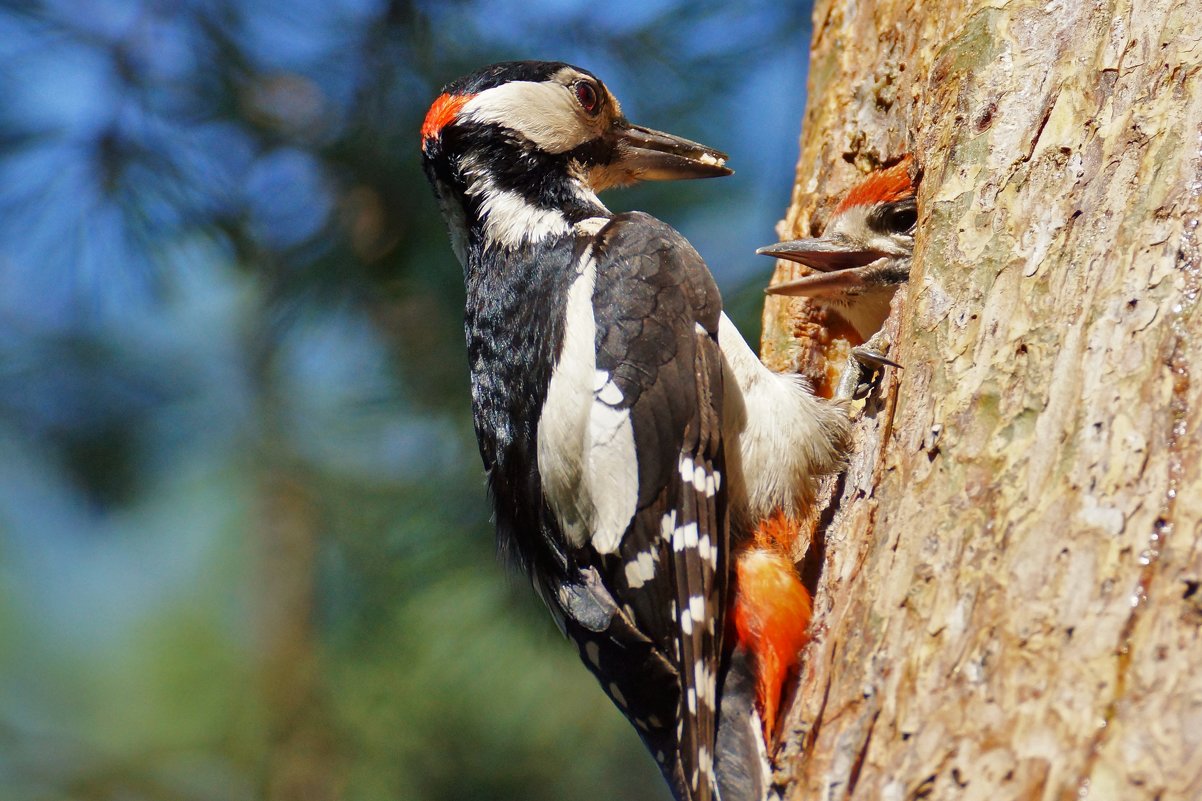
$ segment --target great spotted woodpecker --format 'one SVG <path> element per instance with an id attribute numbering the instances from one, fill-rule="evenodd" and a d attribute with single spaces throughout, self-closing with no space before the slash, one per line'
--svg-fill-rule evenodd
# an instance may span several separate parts
<path id="1" fill-rule="evenodd" d="M 814 397 L 803 381 L 767 371 L 723 312 L 717 288 L 702 258 L 676 230 L 645 213 L 611 213 L 596 196 L 607 187 L 641 181 L 729 175 L 724 154 L 700 144 L 630 124 L 606 86 L 587 70 L 556 62 L 510 62 L 491 66 L 448 84 L 429 110 L 421 131 L 422 158 L 465 272 L 467 337 L 475 427 L 492 497 L 500 548 L 516 559 L 605 691 L 637 729 L 679 801 L 757 801 L 763 795 L 760 736 L 754 673 L 729 668 L 736 659 L 745 668 L 755 655 L 731 647 L 728 622 L 734 627 L 732 547 L 742 550 L 761 522 L 774 515 L 800 518 L 812 500 L 817 478 L 837 468 L 848 430 L 846 411 Z"/>
<path id="2" fill-rule="evenodd" d="M 908 280 L 917 212 L 914 186 L 911 178 L 912 160 L 907 156 L 891 167 L 873 172 L 847 192 L 835 209 L 821 237 L 788 241 L 759 249 L 757 253 L 795 261 L 814 269 L 816 273 L 766 288 L 769 294 L 810 297 L 834 311 L 850 326 L 858 345 L 868 342 L 880 329 L 889 313 L 890 303 L 898 286 Z"/>

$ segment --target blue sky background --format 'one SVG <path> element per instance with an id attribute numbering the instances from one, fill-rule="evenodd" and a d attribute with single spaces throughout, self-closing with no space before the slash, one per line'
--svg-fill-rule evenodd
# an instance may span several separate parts
<path id="1" fill-rule="evenodd" d="M 471 433 L 461 325 L 462 280 L 418 162 L 417 127 L 441 84 L 488 62 L 518 57 L 567 60 L 595 71 L 618 95 L 631 119 L 727 150 L 737 174 L 724 180 L 628 189 L 605 198 L 614 209 L 643 208 L 682 229 L 711 265 L 732 308 L 753 336 L 770 262 L 751 253 L 770 240 L 789 198 L 803 106 L 810 6 L 759 2 L 484 2 L 54 0 L 0 5 L 0 460 L 0 798 L 93 799 L 527 799 L 666 798 L 650 760 L 518 578 L 507 577 L 494 560 L 479 459 Z"/>

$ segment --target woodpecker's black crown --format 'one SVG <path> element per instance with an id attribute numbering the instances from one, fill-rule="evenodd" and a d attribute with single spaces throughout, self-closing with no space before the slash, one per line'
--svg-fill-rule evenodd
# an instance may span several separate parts
<path id="1" fill-rule="evenodd" d="M 537 61 L 528 60 L 496 63 L 454 80 L 444 86 L 441 90 L 443 94 L 457 95 L 474 94 L 514 81 L 541 82 L 549 80 L 556 74 L 565 69 L 572 70 L 600 83 L 599 79 L 590 71 L 558 61 Z"/>

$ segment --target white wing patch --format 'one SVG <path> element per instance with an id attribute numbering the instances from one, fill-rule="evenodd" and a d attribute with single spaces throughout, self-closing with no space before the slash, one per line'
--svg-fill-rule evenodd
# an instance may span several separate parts
<path id="1" fill-rule="evenodd" d="M 664 540 L 670 541 L 675 530 L 676 524 L 676 509 L 671 509 L 661 517 L 661 535 Z"/>
<path id="2" fill-rule="evenodd" d="M 600 669 L 600 653 L 599 646 L 593 641 L 585 642 L 584 651 L 587 661 L 596 668 Z"/>
<path id="3" fill-rule="evenodd" d="M 691 457 L 685 455 L 681 457 L 679 464 L 680 474 L 684 482 L 692 482 L 695 469 L 694 463 Z"/>
<path id="4" fill-rule="evenodd" d="M 698 544 L 698 528 L 697 523 L 693 522 L 676 528 L 673 533 L 673 549 L 678 552 L 682 551 L 686 548 L 696 548 Z"/>
<path id="5" fill-rule="evenodd" d="M 706 621 L 706 606 L 705 597 L 698 595 L 694 595 L 689 597 L 689 604 L 688 615 L 691 616 L 695 623 L 701 623 Z"/>
<path id="6" fill-rule="evenodd" d="M 651 551 L 643 551 L 625 564 L 625 574 L 629 588 L 637 589 L 655 577 L 656 569 L 655 563 L 657 558 L 657 552 Z"/>
<path id="7" fill-rule="evenodd" d="M 700 746 L 698 750 L 698 758 L 699 770 L 701 774 L 708 777 L 712 780 L 714 776 L 714 761 L 713 756 L 709 749 L 704 746 Z"/>

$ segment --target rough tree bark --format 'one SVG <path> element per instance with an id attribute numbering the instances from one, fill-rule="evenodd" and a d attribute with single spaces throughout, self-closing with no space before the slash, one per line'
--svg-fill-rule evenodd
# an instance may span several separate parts
<path id="1" fill-rule="evenodd" d="M 855 454 L 807 559 L 816 577 L 816 623 L 780 764 L 785 799 L 1202 799 L 1202 448 L 1198 422 L 1202 404 L 1202 230 L 1202 7 L 1194 0 L 950 0 L 946 2 L 818 0 L 808 96 L 796 190 L 781 236 L 818 232 L 833 201 L 866 169 L 911 151 L 922 172 L 914 270 L 887 326 L 902 372 L 892 370 L 862 411 Z M 768 300 L 764 354 L 771 365 L 818 372 L 821 331 L 802 301 Z M 794 267 L 781 262 L 777 281 Z"/>

